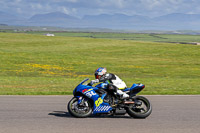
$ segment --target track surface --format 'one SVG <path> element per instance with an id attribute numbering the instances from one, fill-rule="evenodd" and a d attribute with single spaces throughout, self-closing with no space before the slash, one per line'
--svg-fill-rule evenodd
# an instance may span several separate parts
<path id="1" fill-rule="evenodd" d="M 131 132 L 140 133 L 200 133 L 200 95 L 196 96 L 146 96 L 151 102 L 153 106 L 153 112 L 148 118 L 144 119 L 137 119 L 131 118 L 127 115 L 123 116 L 94 116 L 87 118 L 75 118 L 71 117 L 66 108 L 68 102 L 73 96 L 0 96 L 0 133 L 103 133 L 127 133 Z"/>

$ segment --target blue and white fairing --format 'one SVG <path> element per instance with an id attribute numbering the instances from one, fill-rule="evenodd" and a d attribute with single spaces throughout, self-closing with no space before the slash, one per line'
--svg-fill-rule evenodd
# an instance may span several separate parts
<path id="1" fill-rule="evenodd" d="M 92 100 L 93 102 L 93 114 L 100 113 L 107 113 L 112 110 L 112 108 L 109 104 L 109 103 L 104 102 L 103 99 L 105 98 L 106 94 L 104 94 L 101 96 L 94 91 L 98 90 L 100 88 L 104 89 L 108 89 L 107 88 L 108 83 L 103 83 L 99 84 L 94 87 L 86 85 L 84 85 L 82 84 L 90 79 L 88 78 L 84 80 L 74 89 L 73 94 L 73 95 L 79 99 L 78 102 L 79 105 L 82 101 L 82 97 L 83 95 L 87 97 L 87 98 Z M 132 96 L 140 92 L 145 86 L 146 85 L 140 84 L 133 84 L 131 88 L 127 88 L 121 91 L 123 91 L 127 93 L 131 96 Z"/>
<path id="2" fill-rule="evenodd" d="M 101 96 L 96 93 L 95 90 L 97 90 L 100 88 L 90 86 L 86 85 L 83 85 L 83 83 L 89 80 L 88 78 L 84 80 L 74 89 L 73 94 L 75 96 L 78 98 L 79 98 L 78 103 L 81 103 L 82 98 L 81 95 L 83 95 L 92 100 L 93 102 L 93 114 L 100 113 L 107 113 L 112 110 L 112 107 L 108 104 L 110 103 L 106 103 L 102 100 L 105 98 L 106 94 L 104 94 Z"/>
<path id="3" fill-rule="evenodd" d="M 95 86 L 97 88 L 107 89 L 108 83 L 101 83 Z"/>
<path id="4" fill-rule="evenodd" d="M 136 95 L 138 93 L 143 89 L 146 87 L 144 86 L 146 85 L 142 84 L 138 83 L 140 84 L 134 84 L 130 87 L 132 88 L 127 88 L 122 91 L 127 92 L 128 92 L 132 95 Z"/>

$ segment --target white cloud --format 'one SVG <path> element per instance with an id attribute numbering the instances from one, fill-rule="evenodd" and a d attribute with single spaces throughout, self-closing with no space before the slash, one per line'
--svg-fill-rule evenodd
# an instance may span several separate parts
<path id="1" fill-rule="evenodd" d="M 17 13 L 21 14 L 23 11 L 22 12 L 21 8 L 17 8 Z"/>
<path id="2" fill-rule="evenodd" d="M 96 6 L 104 7 L 117 8 L 121 8 L 125 7 L 126 1 L 127 0 L 96 0 L 97 5 Z"/>
<path id="3" fill-rule="evenodd" d="M 63 12 L 66 14 L 69 14 L 69 10 L 65 7 L 62 7 L 61 10 Z"/>
<path id="4" fill-rule="evenodd" d="M 66 0 L 66 1 L 75 3 L 79 1 L 77 0 Z"/>
<path id="5" fill-rule="evenodd" d="M 15 0 L 15 3 L 19 3 L 23 0 Z"/>
<path id="6" fill-rule="evenodd" d="M 122 13 L 129 15 L 133 15 L 156 16 L 160 16 L 165 14 L 174 13 L 189 13 L 200 14 L 200 9 L 198 5 L 200 5 L 200 1 L 198 0 L 1 0 L 0 3 L 1 7 L 0 11 L 8 12 L 13 13 L 13 14 L 18 13 L 23 16 L 29 17 L 34 14 L 39 14 L 51 12 L 60 11 L 70 15 L 79 16 L 94 14 L 107 13 L 107 14 Z"/>
<path id="7" fill-rule="evenodd" d="M 30 5 L 33 10 L 36 10 L 44 8 L 42 7 L 44 6 L 39 3 L 31 3 Z"/>
<path id="8" fill-rule="evenodd" d="M 123 0 L 115 0 L 115 2 L 116 6 L 120 8 L 124 8 L 125 6 L 125 1 Z"/>
<path id="9" fill-rule="evenodd" d="M 52 2 L 56 3 L 63 2 L 67 2 L 76 3 L 80 0 L 46 0 L 51 3 Z"/>

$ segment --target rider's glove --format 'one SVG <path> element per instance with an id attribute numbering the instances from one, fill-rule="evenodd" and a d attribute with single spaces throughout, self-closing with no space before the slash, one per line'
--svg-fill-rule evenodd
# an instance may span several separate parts
<path id="1" fill-rule="evenodd" d="M 94 79 L 96 80 L 91 80 L 90 85 L 92 85 L 99 82 L 99 79 Z"/>

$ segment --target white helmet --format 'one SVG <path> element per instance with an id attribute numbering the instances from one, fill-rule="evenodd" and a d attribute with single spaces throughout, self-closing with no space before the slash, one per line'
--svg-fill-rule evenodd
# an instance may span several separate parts
<path id="1" fill-rule="evenodd" d="M 106 68 L 101 67 L 97 69 L 96 68 L 95 75 L 96 80 L 97 79 L 101 78 L 102 75 L 103 77 L 104 73 L 105 75 L 107 71 Z"/>

